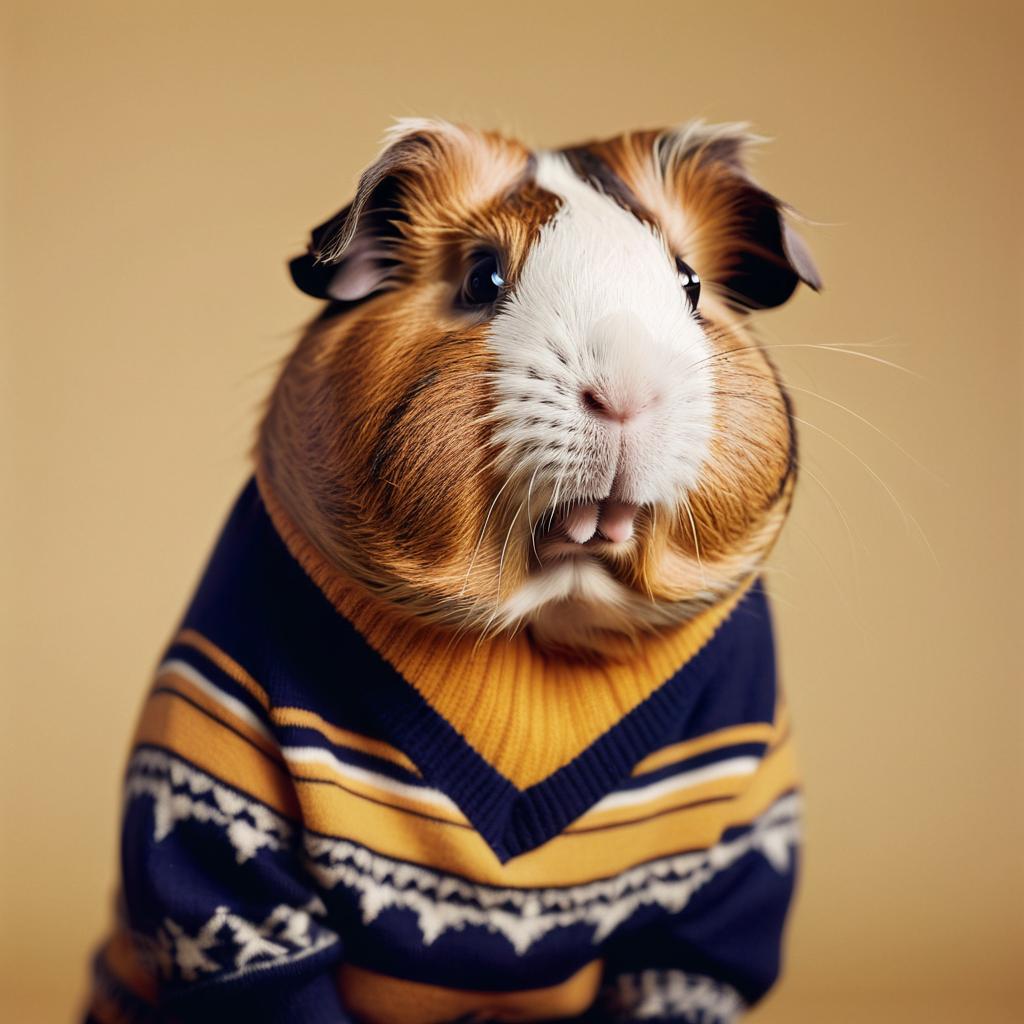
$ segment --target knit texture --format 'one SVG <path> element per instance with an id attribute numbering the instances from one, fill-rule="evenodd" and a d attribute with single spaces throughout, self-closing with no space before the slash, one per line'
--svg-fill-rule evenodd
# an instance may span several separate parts
<path id="1" fill-rule="evenodd" d="M 139 721 L 125 783 L 121 885 L 117 927 L 97 956 L 91 1020 L 389 1021 L 412 1024 L 459 1019 L 595 1018 L 628 1020 L 730 1021 L 763 995 L 778 973 L 781 933 L 795 877 L 800 805 L 785 707 L 777 690 L 767 600 L 758 582 L 684 626 L 592 664 L 544 654 L 525 636 L 478 643 L 404 620 L 356 587 L 332 577 L 274 504 L 251 480 L 234 509 L 183 621 L 162 659 Z"/>

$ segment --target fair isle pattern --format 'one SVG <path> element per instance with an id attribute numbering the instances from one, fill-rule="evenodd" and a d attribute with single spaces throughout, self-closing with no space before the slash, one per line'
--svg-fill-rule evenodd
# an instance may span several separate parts
<path id="1" fill-rule="evenodd" d="M 741 835 L 708 848 L 651 861 L 608 879 L 575 886 L 536 889 L 504 888 L 484 885 L 386 857 L 346 840 L 305 834 L 306 862 L 312 874 L 327 890 L 342 886 L 358 896 L 363 922 L 368 925 L 386 908 L 406 909 L 414 913 L 424 944 L 431 944 L 446 931 L 478 926 L 504 936 L 520 956 L 551 930 L 584 923 L 593 927 L 593 943 L 599 943 L 642 907 L 656 905 L 673 914 L 683 910 L 696 891 L 747 853 L 760 852 L 780 874 L 791 870 L 791 855 L 800 838 L 799 797 L 790 793 L 776 802 Z M 207 774 L 162 751 L 142 749 L 131 760 L 125 799 L 148 797 L 154 801 L 154 839 L 160 841 L 180 823 L 192 820 L 223 828 L 240 864 L 264 848 L 280 851 L 287 843 L 292 829 L 279 815 L 219 784 Z M 173 921 L 167 926 L 171 939 L 175 939 Z"/>
<path id="2" fill-rule="evenodd" d="M 219 981 L 227 981 L 257 971 L 269 969 L 314 955 L 337 942 L 338 938 L 332 931 L 319 925 L 314 918 L 326 916 L 326 908 L 317 897 L 301 908 L 280 904 L 261 922 L 251 922 L 223 905 L 193 934 L 172 919 L 166 917 L 155 938 L 145 943 L 147 959 L 162 977 L 170 981 L 194 982 L 204 977 L 217 976 Z"/>
<path id="3" fill-rule="evenodd" d="M 732 987 L 704 976 L 691 974 L 678 970 L 652 970 L 620 975 L 605 992 L 604 1002 L 613 1019 L 624 1021 L 670 1021 L 688 1024 L 733 1024 L 747 1007 L 740 994 Z"/>
<path id="4" fill-rule="evenodd" d="M 274 851 L 286 849 L 293 838 L 294 830 L 288 822 L 265 806 L 219 783 L 212 777 L 164 751 L 151 748 L 137 749 L 129 763 L 124 791 L 125 807 L 134 799 L 147 798 L 153 801 L 154 840 L 158 842 L 170 835 L 179 824 L 189 821 L 213 824 L 223 829 L 239 864 L 244 863 L 264 848 Z"/>
<path id="5" fill-rule="evenodd" d="M 592 940 L 597 945 L 641 908 L 654 905 L 673 914 L 685 909 L 694 893 L 749 852 L 761 853 L 780 875 L 792 869 L 792 852 L 800 840 L 800 797 L 791 793 L 777 801 L 740 835 L 703 850 L 658 859 L 631 869 L 612 878 L 575 886 L 536 889 L 502 888 L 483 885 L 382 856 L 352 842 L 307 834 L 305 841 L 309 870 L 326 889 L 342 886 L 358 895 L 364 924 L 369 924 L 385 909 L 404 909 L 414 913 L 424 944 L 429 945 L 447 931 L 479 926 L 505 937 L 519 956 L 550 931 L 583 923 L 593 927 Z"/>

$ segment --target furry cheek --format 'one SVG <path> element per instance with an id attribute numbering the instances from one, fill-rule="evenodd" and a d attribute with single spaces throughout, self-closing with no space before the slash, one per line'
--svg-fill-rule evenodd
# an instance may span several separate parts
<path id="1" fill-rule="evenodd" d="M 710 453 L 698 482 L 680 513 L 652 529 L 648 551 L 633 567 L 632 583 L 665 600 L 683 600 L 700 593 L 710 600 L 729 590 L 745 575 L 755 570 L 772 546 L 782 526 L 791 500 L 796 471 L 796 448 L 789 398 L 770 360 L 739 325 L 710 329 L 716 356 L 712 359 L 715 424 Z"/>

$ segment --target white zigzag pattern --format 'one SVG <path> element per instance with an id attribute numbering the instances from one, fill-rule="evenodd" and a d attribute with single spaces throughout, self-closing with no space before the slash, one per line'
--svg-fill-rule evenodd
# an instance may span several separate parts
<path id="1" fill-rule="evenodd" d="M 707 849 L 658 859 L 606 879 L 582 885 L 539 889 L 504 888 L 477 883 L 385 857 L 346 840 L 305 834 L 307 866 L 326 890 L 341 886 L 358 895 L 363 921 L 368 925 L 389 907 L 414 912 L 425 945 L 431 944 L 446 931 L 478 926 L 505 937 L 519 956 L 552 930 L 582 923 L 593 927 L 593 943 L 602 941 L 643 906 L 658 906 L 672 914 L 681 911 L 700 888 L 747 853 L 760 852 L 780 874 L 790 870 L 791 853 L 800 840 L 799 797 L 795 793 L 779 799 L 740 836 Z M 179 822 L 190 820 L 212 823 L 224 829 L 240 864 L 263 849 L 284 849 L 292 835 L 291 825 L 270 810 L 217 783 L 212 777 L 161 751 L 139 750 L 131 760 L 126 789 L 126 799 L 148 796 L 154 800 L 154 838 L 158 841 L 170 834 Z"/>
<path id="2" fill-rule="evenodd" d="M 125 803 L 145 795 L 154 801 L 154 840 L 160 841 L 170 835 L 179 823 L 191 820 L 215 824 L 225 830 L 239 863 L 243 863 L 265 847 L 276 852 L 286 847 L 293 835 L 293 829 L 285 820 L 261 804 L 250 800 L 235 791 L 217 783 L 212 777 L 159 750 L 142 749 L 135 752 L 129 764 L 125 787 Z"/>
<path id="3" fill-rule="evenodd" d="M 333 932 L 316 924 L 313 917 L 326 917 L 326 907 L 317 896 L 300 908 L 280 903 L 260 924 L 251 921 L 221 905 L 194 935 L 167 916 L 154 937 L 136 936 L 156 970 L 166 978 L 179 977 L 188 982 L 217 973 L 224 980 L 308 957 L 339 941 Z M 287 848 L 295 833 L 291 825 L 269 809 L 216 782 L 212 777 L 161 750 L 138 749 L 130 760 L 125 786 L 125 802 L 147 797 L 153 800 L 154 841 L 163 841 L 181 822 L 194 821 L 220 826 L 234 850 L 237 862 L 242 864 L 263 849 L 277 851 Z"/>
<path id="4" fill-rule="evenodd" d="M 479 926 L 504 936 L 520 956 L 551 930 L 583 923 L 593 927 L 593 943 L 601 942 L 641 907 L 656 905 L 673 914 L 683 910 L 696 891 L 747 853 L 760 852 L 780 874 L 790 869 L 791 852 L 799 840 L 799 799 L 795 794 L 781 798 L 742 835 L 704 850 L 655 860 L 619 874 L 613 878 L 577 886 L 533 890 L 490 887 L 386 858 L 347 841 L 307 835 L 305 841 L 310 870 L 327 890 L 340 885 L 358 894 L 364 923 L 369 924 L 386 908 L 406 909 L 414 913 L 425 944 L 430 944 L 447 931 Z"/>
<path id="5" fill-rule="evenodd" d="M 703 976 L 688 974 L 679 970 L 652 970 L 637 973 L 620 975 L 605 993 L 608 1008 L 615 1019 L 626 1021 L 647 1020 L 663 1020 L 684 1021 L 688 1024 L 731 1024 L 739 1018 L 746 1009 L 746 1004 L 737 991 L 732 987 Z"/>

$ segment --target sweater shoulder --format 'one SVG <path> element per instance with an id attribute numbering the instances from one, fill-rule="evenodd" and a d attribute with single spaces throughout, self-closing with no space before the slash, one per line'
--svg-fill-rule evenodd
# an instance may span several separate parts
<path id="1" fill-rule="evenodd" d="M 316 714 L 337 726 L 374 734 L 373 724 L 359 699 L 355 679 L 380 671 L 380 660 L 350 623 L 334 608 L 293 557 L 273 525 L 254 479 L 248 480 L 228 516 L 171 645 L 169 654 L 187 648 L 186 657 L 196 657 L 246 690 L 266 712 L 276 708 L 293 708 Z"/>

